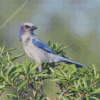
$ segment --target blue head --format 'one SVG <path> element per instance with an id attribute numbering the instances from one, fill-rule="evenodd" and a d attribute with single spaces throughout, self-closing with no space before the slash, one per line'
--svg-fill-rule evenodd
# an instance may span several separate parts
<path id="1" fill-rule="evenodd" d="M 19 39 L 21 42 L 21 36 L 27 33 L 33 34 L 33 31 L 38 28 L 31 23 L 27 22 L 26 22 L 24 23 L 20 26 L 19 33 Z"/>

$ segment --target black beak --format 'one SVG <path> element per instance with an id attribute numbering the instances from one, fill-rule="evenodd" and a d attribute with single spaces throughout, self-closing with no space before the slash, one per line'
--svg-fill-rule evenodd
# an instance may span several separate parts
<path id="1" fill-rule="evenodd" d="M 36 26 L 32 26 L 32 30 L 34 30 L 38 28 Z"/>

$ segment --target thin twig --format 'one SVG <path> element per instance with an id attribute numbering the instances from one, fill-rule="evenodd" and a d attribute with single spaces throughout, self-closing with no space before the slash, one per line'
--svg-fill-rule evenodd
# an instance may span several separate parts
<path id="1" fill-rule="evenodd" d="M 20 91 L 18 91 L 20 94 L 26 96 L 29 100 L 33 100 L 32 99 L 29 95 L 29 94 L 24 93 Z"/>
<path id="2" fill-rule="evenodd" d="M 39 92 L 41 94 L 48 100 L 49 100 L 49 99 L 43 91 L 37 90 L 35 87 L 34 90 Z"/>
<path id="3" fill-rule="evenodd" d="M 0 96 L 3 94 L 4 90 L 2 90 L 0 94 Z"/>
<path id="4" fill-rule="evenodd" d="M 66 90 L 60 94 L 59 99 L 62 97 L 60 96 L 62 96 L 69 90 Z"/>
<path id="5" fill-rule="evenodd" d="M 24 93 L 17 89 L 14 85 L 13 83 L 12 86 L 17 92 L 18 92 L 22 95 L 26 96 L 29 100 L 32 100 L 31 96 L 29 96 L 29 94 Z"/>

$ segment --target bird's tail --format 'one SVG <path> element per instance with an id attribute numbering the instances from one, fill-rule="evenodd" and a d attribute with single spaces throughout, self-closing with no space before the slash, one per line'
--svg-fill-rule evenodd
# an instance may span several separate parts
<path id="1" fill-rule="evenodd" d="M 83 66 L 89 68 L 88 66 L 87 66 L 79 63 L 66 58 L 60 57 L 62 56 L 55 55 L 55 57 L 57 60 L 57 62 L 64 62 L 68 64 L 75 64 L 77 66 L 75 67 L 82 68 Z"/>

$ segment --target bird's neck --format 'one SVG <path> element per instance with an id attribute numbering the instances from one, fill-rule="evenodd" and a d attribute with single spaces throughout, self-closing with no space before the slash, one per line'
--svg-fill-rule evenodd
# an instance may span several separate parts
<path id="1" fill-rule="evenodd" d="M 36 35 L 33 33 L 25 32 L 21 37 L 22 41 L 26 41 L 27 39 L 32 37 Z"/>

